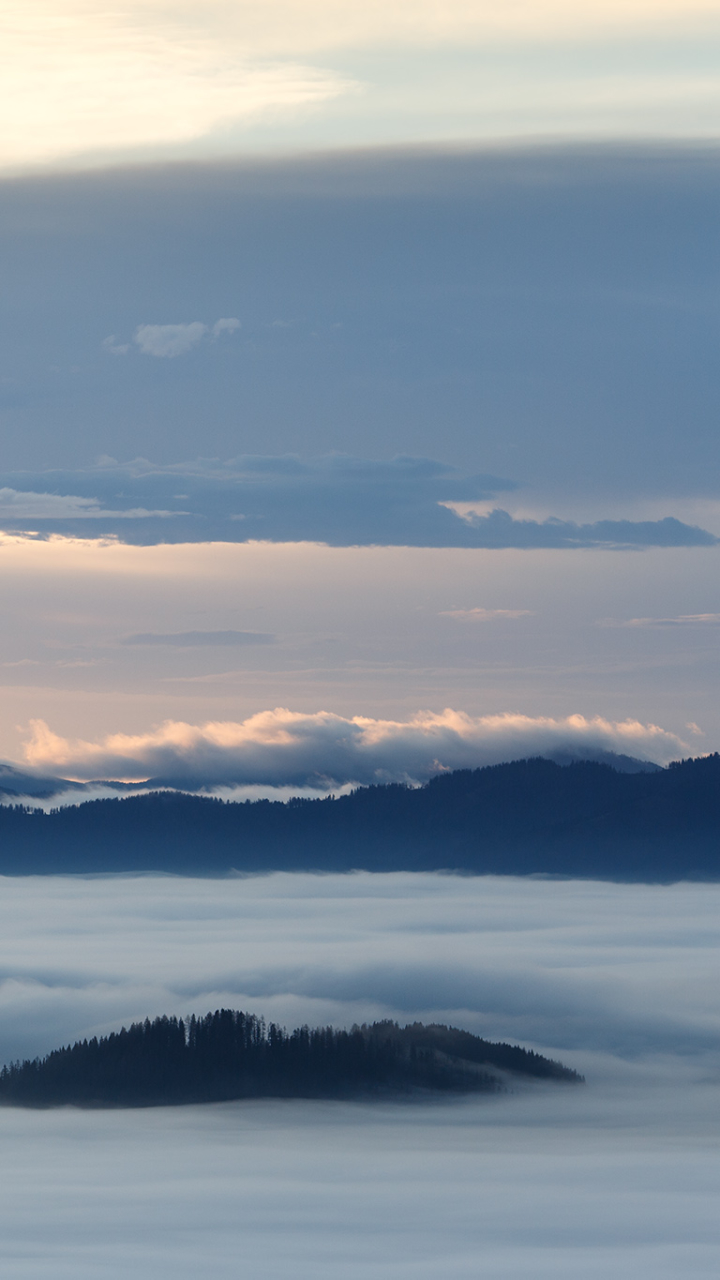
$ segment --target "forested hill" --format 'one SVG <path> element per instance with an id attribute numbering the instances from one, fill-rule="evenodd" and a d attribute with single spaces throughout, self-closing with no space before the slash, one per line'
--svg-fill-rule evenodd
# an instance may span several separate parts
<path id="1" fill-rule="evenodd" d="M 0 1074 L 0 1103 L 30 1106 L 134 1106 L 226 1101 L 251 1097 L 295 1097 L 334 1098 L 410 1092 L 418 1089 L 463 1092 L 494 1092 L 504 1088 L 503 1073 L 566 1082 L 580 1082 L 583 1078 L 564 1065 L 513 1045 L 491 1043 L 464 1031 L 437 1025 L 413 1024 L 404 1028 L 387 1021 L 343 1031 L 302 1027 L 290 1033 L 253 1015 L 222 1009 L 203 1018 L 147 1020 L 102 1038 L 81 1041 L 36 1060 L 5 1066 Z"/>
<path id="2" fill-rule="evenodd" d="M 417 790 L 396 785 L 370 787 L 337 799 L 234 803 L 169 792 L 90 802 L 47 814 L 18 807 L 0 807 L 0 874 L 155 870 L 188 874 L 224 874 L 231 869 L 253 872 L 277 869 L 333 871 L 457 869 L 475 873 L 546 874 L 637 880 L 720 879 L 720 755 L 680 762 L 657 772 L 623 773 L 605 764 L 585 762 L 562 766 L 542 758 L 438 776 Z"/>

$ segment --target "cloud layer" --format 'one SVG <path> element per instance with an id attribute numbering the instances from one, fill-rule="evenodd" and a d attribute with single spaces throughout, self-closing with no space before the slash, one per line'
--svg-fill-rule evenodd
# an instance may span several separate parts
<path id="1" fill-rule="evenodd" d="M 0 899 L 0 1060 L 29 1055 L 154 1014 L 202 1012 L 219 1006 L 247 1008 L 287 1025 L 332 1023 L 339 1026 L 379 1017 L 444 1021 L 550 1052 L 585 1071 L 587 1085 L 571 1092 L 538 1087 L 489 1099 L 414 1105 L 274 1102 L 110 1112 L 0 1110 L 0 1256 L 8 1272 L 35 1280 L 99 1280 L 151 1270 L 154 1280 L 190 1280 L 209 1271 L 220 1280 L 237 1280 L 238 1257 L 256 1280 L 386 1277 L 390 1280 L 475 1280 L 480 1256 L 486 1274 L 509 1280 L 594 1280 L 714 1276 L 720 1254 L 717 1055 L 720 886 L 641 886 L 422 875 L 276 876 L 215 881 L 157 877 L 4 879 Z"/>
<path id="2" fill-rule="evenodd" d="M 483 514 L 457 514 L 456 504 L 491 503 L 499 493 L 516 490 L 515 481 L 484 474 L 468 474 L 448 464 L 421 457 L 399 457 L 389 461 L 369 461 L 338 453 L 305 461 L 294 455 L 239 457 L 223 464 L 214 459 L 159 468 L 141 458 L 126 466 L 107 458 L 102 465 L 85 471 L 0 474 L 0 518 L 7 530 L 76 536 L 113 536 L 132 543 L 219 541 L 321 542 L 336 546 L 373 545 L 486 548 L 535 548 L 556 549 L 715 546 L 716 536 L 669 516 L 659 520 L 602 520 L 586 524 L 560 519 L 517 519 L 498 507 Z M 143 326 L 142 341 L 147 354 L 170 358 L 187 351 L 205 335 L 205 325 Z"/>
<path id="3" fill-rule="evenodd" d="M 257 148 L 279 139 L 313 145 L 384 139 L 542 133 L 555 129 L 656 134 L 673 128 L 672 110 L 684 112 L 674 130 L 681 134 L 712 131 L 717 98 L 706 46 L 714 46 L 716 8 L 710 0 L 596 1 L 581 8 L 567 0 L 524 0 L 511 6 L 455 0 L 439 8 L 429 0 L 357 5 L 344 0 L 269 0 L 263 5 L 215 0 L 177 5 L 128 0 L 117 10 L 80 0 L 27 0 L 22 7 L 4 6 L 2 28 L 1 167 L 84 162 L 97 165 L 132 155 L 227 153 L 239 137 Z"/>
<path id="4" fill-rule="evenodd" d="M 490 1038 L 510 1038 L 561 1054 L 649 1061 L 660 1054 L 716 1055 L 719 1026 L 715 976 L 720 950 L 719 885 L 652 886 L 409 873 L 343 875 L 280 874 L 219 880 L 170 877 L 23 877 L 4 879 L 0 915 L 0 1060 L 49 1051 L 57 1042 L 98 1033 L 144 1015 L 205 1011 L 215 1001 L 264 1013 L 285 1023 L 326 1022 L 342 1025 L 374 1017 L 454 1021 Z"/>
<path id="5" fill-rule="evenodd" d="M 2 1256 L 23 1280 L 111 1280 L 151 1269 L 152 1280 L 191 1280 L 208 1272 L 217 1280 L 237 1280 L 238 1262 L 255 1279 L 344 1280 L 437 1280 L 472 1280 L 479 1263 L 492 1280 L 606 1280 L 609 1265 L 615 1280 L 702 1280 L 716 1274 L 720 1244 L 717 1222 L 715 1124 L 701 1137 L 700 1120 L 712 1114 L 716 1092 L 681 1077 L 661 1088 L 554 1095 L 543 1094 L 443 1105 L 353 1104 L 269 1101 L 213 1107 L 106 1112 L 19 1112 L 3 1109 L 0 1132 L 5 1158 L 0 1176 Z M 661 1117 L 678 1112 L 682 1112 L 670 1134 Z"/>
<path id="6" fill-rule="evenodd" d="M 71 741 L 54 734 L 42 720 L 33 721 L 31 739 L 25 746 L 25 760 L 31 768 L 67 775 L 75 779 L 160 779 L 168 785 L 200 787 L 264 785 L 325 787 L 350 783 L 422 782 L 444 770 L 470 768 L 537 755 L 612 751 L 666 763 L 688 749 L 676 735 L 636 721 L 613 722 L 600 717 L 534 718 L 517 714 L 474 717 L 448 709 L 441 714 L 421 713 L 406 722 L 355 717 L 351 719 L 326 712 L 302 714 L 276 708 L 253 716 L 241 723 L 217 722 L 197 726 L 169 721 L 158 729 L 143 735 L 114 734 L 99 742 Z"/>
<path id="7" fill-rule="evenodd" d="M 720 176 L 712 147 L 656 144 L 640 147 L 513 147 L 355 150 L 329 157 L 172 166 L 5 184 L 0 212 L 0 252 L 7 285 L 0 302 L 4 339 L 0 369 L 0 412 L 6 415 L 4 470 L 87 467 L 95 451 L 125 460 L 142 454 L 164 464 L 205 454 L 218 459 L 304 450 L 310 458 L 336 451 L 376 458 L 416 454 L 526 482 L 544 514 L 594 520 L 613 514 L 634 519 L 638 495 L 653 501 L 652 517 L 670 515 L 720 531 L 672 501 L 717 492 L 720 450 L 717 422 L 715 225 Z M 228 340 L 203 342 L 178 359 L 144 357 L 131 338 L 139 324 L 213 323 L 218 317 L 238 317 L 243 327 Z M 112 333 L 115 347 L 131 346 L 124 359 L 102 353 L 102 340 Z M 52 493 L 65 477 L 57 472 L 42 485 Z M 680 405 L 683 447 L 677 447 Z M 15 489 L 37 488 L 5 479 Z"/>

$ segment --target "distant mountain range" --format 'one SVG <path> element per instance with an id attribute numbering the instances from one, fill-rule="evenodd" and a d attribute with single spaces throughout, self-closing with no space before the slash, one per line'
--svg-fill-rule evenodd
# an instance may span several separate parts
<path id="1" fill-rule="evenodd" d="M 111 790 L 123 795 L 162 789 L 194 794 L 212 791 L 205 779 L 179 778 L 172 775 L 152 777 L 140 782 L 121 782 L 116 780 L 100 779 L 84 782 L 22 770 L 6 762 L 0 762 L 0 803 L 33 799 L 49 800 L 62 796 L 66 802 L 77 803 L 83 794 L 95 796 L 99 790 Z M 630 773 L 658 771 L 661 767 L 655 763 L 622 754 L 597 749 L 577 748 L 548 753 L 545 757 L 563 765 L 585 760 L 608 764 L 617 771 Z M 216 787 L 233 786 L 231 779 L 218 779 Z"/>
<path id="2" fill-rule="evenodd" d="M 47 813 L 18 805 L 0 806 L 0 874 L 158 871 L 197 875 L 284 870 L 346 871 L 435 870 L 522 875 L 537 874 L 655 882 L 720 879 L 720 755 L 716 754 L 649 771 L 623 772 L 604 762 L 578 761 L 565 765 L 543 758 L 439 775 L 422 787 L 371 786 L 337 798 L 235 803 L 169 791 L 88 802 Z"/>
<path id="3" fill-rule="evenodd" d="M 557 1062 L 517 1046 L 489 1042 L 462 1030 L 439 1025 L 412 1024 L 402 1028 L 390 1020 L 345 1030 L 301 1027 L 290 1033 L 251 1014 L 224 1009 L 185 1021 L 166 1017 L 138 1023 L 99 1039 L 91 1038 L 51 1052 L 47 1057 L 4 1066 L 0 1074 L 0 1104 L 45 1107 L 72 1104 L 82 1106 L 151 1106 L 213 1102 L 262 1097 L 328 1098 L 373 1097 L 431 1091 L 470 1093 L 504 1091 L 513 1076 L 581 1084 L 583 1076 Z"/>
<path id="4" fill-rule="evenodd" d="M 25 799 L 51 799 L 56 796 L 74 793 L 79 799 L 82 794 L 97 791 L 98 787 L 108 788 L 124 794 L 146 788 L 148 783 L 130 783 L 107 781 L 84 783 L 55 776 L 20 770 L 8 763 L 0 762 L 0 803 L 6 803 L 13 800 L 21 801 Z"/>

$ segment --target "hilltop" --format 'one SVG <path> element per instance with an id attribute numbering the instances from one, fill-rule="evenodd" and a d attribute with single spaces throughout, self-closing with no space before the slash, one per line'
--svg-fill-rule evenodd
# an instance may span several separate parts
<path id="1" fill-rule="evenodd" d="M 406 1094 L 421 1090 L 449 1092 L 495 1092 L 505 1089 L 507 1076 L 579 1083 L 583 1077 L 561 1064 L 517 1046 L 491 1043 L 460 1029 L 416 1023 L 403 1028 L 389 1020 L 349 1030 L 301 1027 L 290 1033 L 253 1015 L 225 1009 L 186 1021 L 165 1017 L 134 1024 L 108 1036 L 80 1041 L 35 1060 L 4 1067 L 0 1075 L 0 1103 L 30 1106 L 132 1106 L 184 1104 L 263 1097 L 330 1098 Z"/>
<path id="2" fill-rule="evenodd" d="M 720 879 L 720 755 L 714 754 L 653 771 L 622 772 L 604 763 L 584 761 L 563 765 L 541 758 L 439 775 L 422 787 L 371 786 L 337 798 L 231 803 L 206 797 L 166 792 L 92 801 L 46 813 L 19 805 L 0 807 L 0 874 L 156 871 L 200 875 L 287 870 L 337 871 L 456 870 L 479 874 L 547 874 L 639 881 L 710 880 Z"/>

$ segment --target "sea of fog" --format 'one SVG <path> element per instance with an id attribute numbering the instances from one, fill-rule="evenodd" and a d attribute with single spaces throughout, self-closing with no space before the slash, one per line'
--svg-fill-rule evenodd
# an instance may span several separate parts
<path id="1" fill-rule="evenodd" d="M 125 1111 L 0 1109 L 0 1269 L 13 1280 L 216 1277 L 249 1280 L 461 1280 L 716 1277 L 720 1264 L 720 885 L 649 886 L 492 877 L 362 873 L 349 876 L 276 875 L 218 880 L 149 876 L 0 879 L 0 1058 L 8 1061 L 154 1014 L 203 1012 L 221 1005 L 242 1008 L 286 1024 L 351 1023 L 376 1018 L 439 1020 L 536 1048 L 584 1071 L 586 1086 L 523 1085 L 503 1096 L 394 1103 L 271 1101 Z"/>

